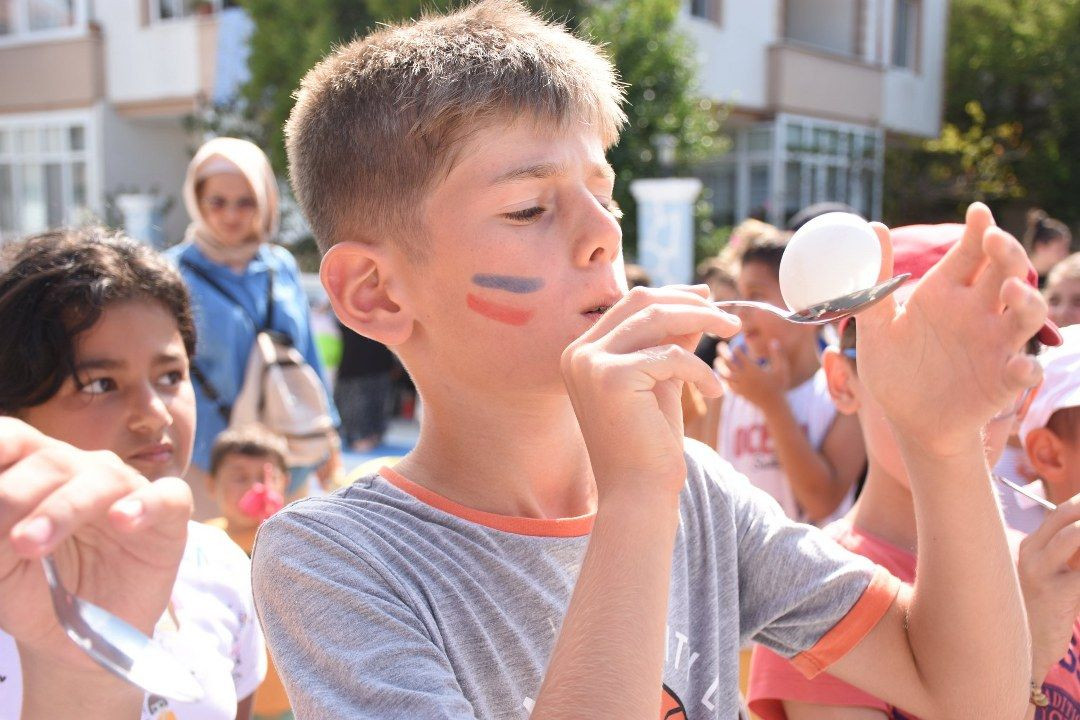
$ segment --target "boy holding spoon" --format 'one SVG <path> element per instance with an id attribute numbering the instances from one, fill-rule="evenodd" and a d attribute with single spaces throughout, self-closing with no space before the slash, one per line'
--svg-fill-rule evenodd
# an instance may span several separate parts
<path id="1" fill-rule="evenodd" d="M 839 347 L 828 349 L 822 358 L 831 394 L 840 412 L 858 419 L 866 439 L 869 467 L 863 492 L 852 510 L 825 530 L 842 545 L 873 560 L 907 582 L 916 580 L 917 534 L 927 535 L 925 528 L 919 526 L 912 486 L 898 443 L 878 403 L 861 382 L 862 361 L 856 350 L 857 320 L 841 321 Z M 1061 508 L 1042 528 L 1024 541 L 1018 532 L 1010 537 L 1014 550 L 1019 546 L 1019 569 L 1033 641 L 1031 665 L 1035 685 L 1026 717 L 1044 718 L 1073 717 L 1080 708 L 1080 677 L 1063 662 L 1056 666 L 1080 626 L 1076 621 L 1080 605 L 1080 577 L 1066 566 L 1067 559 L 1080 545 L 1080 537 L 1060 529 L 1080 517 L 1080 503 L 1071 503 Z M 814 679 L 804 678 L 789 662 L 763 647 L 755 649 L 751 670 L 750 707 L 763 720 L 864 720 L 887 717 L 896 720 L 917 717 L 906 704 L 887 702 L 825 673 Z M 912 273 L 913 280 L 897 292 L 898 300 L 910 294 L 916 280 L 926 274 L 960 238 L 965 229 L 958 225 L 897 227 L 892 232 L 895 271 Z M 1030 413 L 1031 391 L 1019 392 L 984 427 L 987 462 L 994 464 L 1017 420 Z M 1040 333 L 1040 339 L 1051 344 L 1059 341 L 1048 324 Z M 1034 288 L 1036 276 L 1033 271 L 1028 279 Z M 999 715 L 1019 720 L 1022 715 Z"/>
<path id="2" fill-rule="evenodd" d="M 604 158 L 624 121 L 614 69 L 596 48 L 506 0 L 486 0 L 454 13 L 381 29 L 336 50 L 304 78 L 288 127 L 290 167 L 298 198 L 325 253 L 321 274 L 338 317 L 350 328 L 393 347 L 416 382 L 426 407 L 417 448 L 402 461 L 329 496 L 301 501 L 270 518 L 261 528 L 252 559 L 256 601 L 270 645 L 299 718 L 560 718 L 735 717 L 738 713 L 737 654 L 746 639 L 768 642 L 813 674 L 827 668 L 877 694 L 910 700 L 924 716 L 955 719 L 1021 713 L 1028 700 L 1028 668 L 1014 662 L 1030 653 L 1023 603 L 982 455 L 981 426 L 1020 390 L 1039 381 L 1038 365 L 1019 350 L 1046 318 L 1043 298 L 1017 279 L 1027 269 L 1020 244 L 994 226 L 985 206 L 973 206 L 962 246 L 921 283 L 902 313 L 889 299 L 861 314 L 870 344 L 864 375 L 900 436 L 921 512 L 938 541 L 927 548 L 916 587 L 908 588 L 812 528 L 790 522 L 776 504 L 705 447 L 684 441 L 679 398 L 685 381 L 712 397 L 721 391 L 713 371 L 691 353 L 703 331 L 731 336 L 739 323 L 709 304 L 705 287 L 625 290 L 612 170 Z M 876 227 L 885 253 L 882 280 L 892 275 L 888 230 Z M 958 676 L 954 669 L 980 662 L 985 673 Z"/>

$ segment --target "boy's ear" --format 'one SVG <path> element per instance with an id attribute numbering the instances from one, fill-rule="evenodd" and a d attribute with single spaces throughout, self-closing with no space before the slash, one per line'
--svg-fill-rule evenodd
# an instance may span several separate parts
<path id="1" fill-rule="evenodd" d="M 385 247 L 345 240 L 331 247 L 324 256 L 320 268 L 320 276 L 335 313 L 341 322 L 358 333 L 389 346 L 400 345 L 410 337 L 413 329 L 413 317 L 407 303 L 402 302 L 400 283 L 394 283 L 393 265 L 401 260 L 392 257 Z"/>
<path id="2" fill-rule="evenodd" d="M 1057 483 L 1063 478 L 1065 472 L 1063 450 L 1063 443 L 1053 431 L 1046 427 L 1031 429 L 1025 440 L 1025 449 L 1028 459 L 1036 473 L 1038 477 L 1049 483 Z"/>
<path id="3" fill-rule="evenodd" d="M 838 349 L 829 347 L 825 350 L 822 356 L 822 364 L 824 369 L 831 398 L 838 411 L 847 415 L 853 415 L 860 409 L 860 403 L 852 388 L 852 383 L 854 379 L 854 371 L 847 359 Z"/>

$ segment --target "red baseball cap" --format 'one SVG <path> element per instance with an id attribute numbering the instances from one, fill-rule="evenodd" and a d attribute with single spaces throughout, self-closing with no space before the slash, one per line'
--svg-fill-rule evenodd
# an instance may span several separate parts
<path id="1" fill-rule="evenodd" d="M 890 231 L 893 250 L 894 275 L 910 273 L 912 277 L 896 293 L 897 298 L 902 300 L 909 296 L 917 280 L 924 276 L 963 236 L 965 225 L 956 223 L 931 225 L 913 225 L 894 228 Z M 1062 342 L 1062 337 L 1056 325 L 1047 319 L 1037 335 L 1040 342 L 1047 346 L 1059 346 Z M 1033 287 L 1038 288 L 1038 274 L 1030 262 L 1026 281 Z M 846 322 L 841 321 L 837 331 L 842 335 Z"/>

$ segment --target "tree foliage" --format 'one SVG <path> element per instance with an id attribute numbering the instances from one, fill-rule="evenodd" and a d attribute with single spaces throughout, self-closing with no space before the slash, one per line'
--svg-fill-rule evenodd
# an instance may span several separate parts
<path id="1" fill-rule="evenodd" d="M 886 197 L 894 201 L 886 214 L 900 220 L 894 213 L 915 211 L 926 206 L 897 204 L 897 199 L 911 200 L 905 189 L 920 188 L 931 206 L 936 200 L 926 188 L 944 187 L 949 200 L 961 203 L 976 198 L 1044 206 L 1051 214 L 1072 221 L 1080 220 L 1080 206 L 1073 200 L 1080 192 L 1080 173 L 1075 166 L 1080 147 L 1080 0 L 952 0 L 947 51 L 945 122 L 942 139 L 919 143 L 904 143 L 890 151 Z"/>

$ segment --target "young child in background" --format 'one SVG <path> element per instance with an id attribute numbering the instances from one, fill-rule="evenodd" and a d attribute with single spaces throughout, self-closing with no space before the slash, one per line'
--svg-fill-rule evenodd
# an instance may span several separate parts
<path id="1" fill-rule="evenodd" d="M 822 526 L 850 508 L 854 487 L 865 469 L 866 457 L 856 418 L 836 413 L 820 366 L 819 327 L 789 323 L 765 311 L 740 309 L 745 347 L 720 347 L 716 368 L 727 389 L 721 400 L 713 401 L 714 409 L 706 423 L 718 453 L 758 487 L 773 495 L 790 518 Z M 741 298 L 785 306 L 779 287 L 779 266 L 788 238 L 778 233 L 757 235 L 746 247 L 740 262 L 737 283 Z"/>
<path id="2" fill-rule="evenodd" d="M 859 377 L 856 349 L 856 320 L 842 321 L 839 348 L 828 348 L 823 357 L 830 393 L 841 413 L 857 417 L 866 439 L 869 468 L 862 494 L 847 515 L 828 526 L 825 531 L 844 546 L 873 560 L 907 582 L 916 579 L 916 512 L 908 476 L 894 436 L 877 402 L 868 394 Z M 1054 521 L 1032 539 L 1019 557 L 1033 639 L 1032 671 L 1051 704 L 1033 715 L 1041 720 L 1075 715 L 1054 713 L 1080 709 L 1080 678 L 1068 668 L 1053 665 L 1067 650 L 1080 606 L 1076 575 L 1064 564 L 1080 542 L 1059 529 L 1070 520 L 1080 519 L 1080 505 L 1070 504 L 1060 509 Z M 751 710 L 764 720 L 866 720 L 870 718 L 915 718 L 906 708 L 887 703 L 827 674 L 808 680 L 791 663 L 760 645 L 753 652 L 749 696 Z M 910 293 L 915 281 L 935 265 L 963 234 L 962 225 L 900 227 L 892 231 L 895 273 L 911 272 L 913 280 L 898 291 L 899 300 Z M 1024 390 L 985 426 L 986 456 L 993 464 L 1017 420 L 1028 408 L 1032 392 Z M 1048 342 L 1058 342 L 1048 329 L 1041 334 Z M 1019 548 L 1022 536 L 1017 532 L 1011 541 Z M 1028 716 L 1037 711 L 1032 705 Z"/>
<path id="3" fill-rule="evenodd" d="M 209 493 L 222 510 L 224 516 L 206 521 L 210 525 L 221 529 L 250 556 L 258 527 L 283 506 L 290 475 L 286 460 L 287 446 L 282 438 L 256 425 L 225 430 L 216 438 L 211 451 L 208 484 Z M 267 675 L 255 694 L 254 708 L 255 720 L 287 720 L 292 717 L 288 697 L 272 662 L 268 659 Z"/>
<path id="4" fill-rule="evenodd" d="M 911 589 L 806 525 L 798 524 L 706 447 L 684 439 L 679 396 L 686 381 L 713 398 L 722 391 L 714 371 L 691 354 L 703 332 L 731 336 L 739 323 L 708 302 L 706 287 L 626 290 L 612 169 L 605 158 L 624 121 L 615 69 L 595 47 L 507 0 L 484 0 L 447 15 L 384 28 L 337 49 L 304 77 L 286 132 L 295 192 L 323 252 L 322 278 L 340 320 L 393 348 L 415 381 L 426 407 L 416 447 L 403 460 L 327 497 L 305 499 L 275 514 L 260 530 L 252 559 L 257 605 L 296 714 L 304 718 L 582 718 L 737 717 L 737 649 L 751 638 L 792 657 L 811 675 L 825 668 L 879 695 L 908 700 L 924 715 L 945 718 L 990 717 L 996 712 L 1022 713 L 1028 694 L 1027 672 L 1014 661 L 1030 652 L 1023 603 L 981 451 L 981 427 L 1014 394 L 1038 381 L 1038 365 L 1020 350 L 1045 319 L 1045 300 L 1015 279 L 1025 255 L 1018 242 L 995 227 L 986 206 L 972 206 L 963 245 L 915 291 L 902 314 L 889 298 L 861 314 L 869 349 L 862 361 L 867 384 L 898 431 L 922 516 L 937 541 L 919 555 L 924 571 Z M 883 251 L 882 277 L 893 272 L 887 228 L 875 226 Z M 978 674 L 952 671 L 979 664 Z"/>
<path id="5" fill-rule="evenodd" d="M 1030 409 L 1019 425 L 1019 436 L 1026 453 L 1027 461 L 1037 479 L 1026 484 L 1027 491 L 1060 505 L 1080 492 L 1080 325 L 1062 328 L 1063 345 L 1046 349 L 1038 358 L 1043 368 L 1043 382 L 1033 398 Z M 1006 525 L 1028 534 L 1043 523 L 1048 511 L 1032 500 L 1007 488 L 998 487 Z"/>
<path id="6" fill-rule="evenodd" d="M 1044 290 L 1048 305 L 1049 318 L 1060 327 L 1064 327 L 1080 323 L 1080 253 L 1075 253 L 1058 262 L 1049 272 Z"/>

